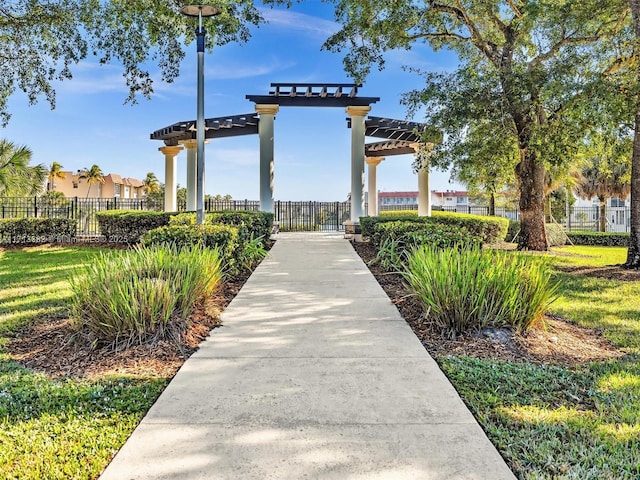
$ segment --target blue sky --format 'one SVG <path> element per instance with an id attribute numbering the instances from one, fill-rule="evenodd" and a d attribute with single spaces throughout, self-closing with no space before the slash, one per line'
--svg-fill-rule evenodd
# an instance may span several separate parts
<path id="1" fill-rule="evenodd" d="M 57 84 L 57 106 L 52 111 L 44 100 L 30 107 L 25 96 L 15 95 L 10 101 L 11 121 L 1 136 L 33 150 L 33 162 L 49 165 L 55 160 L 71 171 L 97 164 L 104 172 L 142 179 L 151 170 L 164 182 L 164 157 L 157 150 L 163 143 L 148 139 L 151 132 L 176 122 L 196 118 L 196 60 L 195 43 L 188 46 L 188 53 L 180 68 L 180 77 L 172 84 L 155 83 L 155 92 L 151 100 L 140 99 L 137 105 L 122 105 L 127 95 L 121 67 L 117 65 L 100 66 L 90 57 L 73 68 L 74 79 Z M 254 112 L 254 105 L 244 98 L 246 94 L 268 94 L 270 82 L 351 83 L 342 67 L 342 55 L 320 50 L 324 40 L 339 28 L 333 20 L 332 5 L 313 0 L 295 4 L 293 8 L 261 9 L 268 22 L 253 30 L 253 36 L 246 45 L 231 44 L 219 47 L 205 57 L 205 117 L 213 117 Z M 339 108 L 289 108 L 280 108 L 275 124 L 275 198 L 279 200 L 345 200 L 350 189 L 350 132 L 346 127 L 346 112 Z M 402 93 L 421 86 L 422 78 L 401 68 L 407 66 L 436 71 L 455 69 L 456 57 L 446 52 L 435 53 L 427 46 L 420 45 L 408 52 L 390 52 L 386 58 L 386 69 L 379 73 L 375 68 L 360 91 L 361 96 L 382 97 L 369 114 L 405 120 L 406 112 L 400 101 Z M 205 192 L 211 194 L 231 194 L 234 199 L 259 199 L 259 143 L 256 135 L 216 140 L 206 147 L 206 167 Z M 378 189 L 384 191 L 417 190 L 417 177 L 411 170 L 412 155 L 387 158 L 378 168 Z M 450 182 L 448 172 L 432 173 L 432 190 L 463 188 Z M 179 184 L 185 185 L 186 152 L 178 156 Z"/>

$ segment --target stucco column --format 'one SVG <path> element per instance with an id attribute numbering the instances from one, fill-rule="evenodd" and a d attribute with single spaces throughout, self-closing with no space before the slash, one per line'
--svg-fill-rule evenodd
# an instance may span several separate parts
<path id="1" fill-rule="evenodd" d="M 177 178 L 176 174 L 177 162 L 177 156 L 183 148 L 182 146 L 166 146 L 157 149 L 165 155 L 165 189 L 164 210 L 167 212 L 175 212 L 177 209 Z"/>
<path id="2" fill-rule="evenodd" d="M 197 139 L 190 139 L 182 142 L 187 152 L 186 177 L 186 211 L 193 212 L 197 209 Z M 205 144 L 209 144 L 209 140 L 205 140 Z"/>
<path id="3" fill-rule="evenodd" d="M 351 118 L 351 138 L 352 142 L 351 149 L 351 222 L 354 224 L 359 224 L 359 219 L 363 214 L 364 171 L 365 155 L 365 117 L 372 108 L 369 106 L 348 106 L 345 111 Z"/>
<path id="4" fill-rule="evenodd" d="M 377 183 L 377 166 L 386 158 L 382 157 L 366 157 L 365 160 L 368 166 L 368 216 L 378 216 L 378 206 Z"/>
<path id="5" fill-rule="evenodd" d="M 429 173 L 429 166 L 427 162 L 419 168 L 417 173 L 418 177 L 418 216 L 431 216 L 432 212 L 431 203 Z M 414 148 L 416 159 L 418 157 L 420 150 L 426 151 L 428 152 L 434 146 L 430 144 L 419 144 L 415 143 L 410 146 Z"/>
<path id="6" fill-rule="evenodd" d="M 258 127 L 260 143 L 260 210 L 273 213 L 274 211 L 274 123 L 275 115 L 279 109 L 279 105 L 265 104 L 255 104 L 256 112 L 260 115 L 260 119 Z"/>
<path id="7" fill-rule="evenodd" d="M 186 211 L 192 212 L 196 210 L 197 202 L 197 139 L 191 139 L 182 142 L 187 151 L 186 176 Z"/>

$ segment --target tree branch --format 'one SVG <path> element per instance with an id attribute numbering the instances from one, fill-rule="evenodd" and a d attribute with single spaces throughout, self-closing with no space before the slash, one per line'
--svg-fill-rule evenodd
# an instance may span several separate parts
<path id="1" fill-rule="evenodd" d="M 438 39 L 436 38 L 452 39 L 456 39 L 462 41 L 468 41 L 472 39 L 471 37 L 467 37 L 454 33 L 446 31 L 439 33 L 423 33 L 409 36 L 405 37 L 409 40 L 415 40 L 421 38 Z"/>
<path id="2" fill-rule="evenodd" d="M 516 16 L 518 18 L 522 18 L 523 15 L 521 11 L 518 7 L 513 0 L 507 0 L 507 2 L 509 6 Z"/>
<path id="3" fill-rule="evenodd" d="M 429 0 L 429 5 L 431 9 L 437 12 L 448 14 L 455 17 L 459 22 L 465 25 L 471 34 L 470 40 L 493 62 L 497 64 L 498 60 L 496 53 L 496 46 L 483 38 L 475 24 L 468 16 L 464 7 L 459 0 L 456 0 L 456 6 L 455 7 L 438 3 L 434 0 Z"/>

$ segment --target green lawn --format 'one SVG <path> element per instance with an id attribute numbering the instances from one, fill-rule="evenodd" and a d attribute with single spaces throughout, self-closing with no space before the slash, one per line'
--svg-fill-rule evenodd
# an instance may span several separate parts
<path id="1" fill-rule="evenodd" d="M 640 479 L 640 282 L 627 282 L 584 277 L 558 272 L 557 277 L 561 282 L 560 298 L 552 305 L 551 310 L 585 326 L 600 328 L 613 343 L 628 354 L 616 361 L 598 362 L 572 368 L 476 359 L 465 357 L 442 357 L 437 360 L 519 478 L 526 479 Z M 551 262 L 561 266 L 601 266 L 624 263 L 627 249 L 615 247 L 562 247 L 558 256 L 550 254 Z"/>
<path id="2" fill-rule="evenodd" d="M 46 318 L 65 318 L 68 314 L 67 304 L 71 294 L 68 279 L 73 270 L 100 254 L 100 249 L 89 247 L 68 247 L 52 248 L 40 247 L 0 251 L 0 478 L 14 479 L 95 479 L 133 430 L 167 383 L 167 379 L 147 378 L 113 377 L 96 380 L 53 379 L 41 374 L 35 374 L 10 361 L 3 347 L 15 330 Z"/>

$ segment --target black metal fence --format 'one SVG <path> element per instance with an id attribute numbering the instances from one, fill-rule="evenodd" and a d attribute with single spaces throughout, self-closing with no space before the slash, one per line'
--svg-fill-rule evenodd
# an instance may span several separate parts
<path id="1" fill-rule="evenodd" d="M 78 223 L 78 236 L 100 236 L 99 228 L 95 214 L 100 211 L 120 209 L 135 210 L 162 211 L 163 203 L 148 198 L 134 199 L 110 198 L 112 199 L 72 197 L 68 198 L 33 197 L 0 197 L 0 218 L 19 218 L 32 217 L 77 219 Z M 275 219 L 281 231 L 340 231 L 344 229 L 343 222 L 350 218 L 350 206 L 348 202 L 315 202 L 275 201 L 274 206 Z M 204 206 L 205 211 L 234 210 L 259 211 L 259 201 L 249 200 L 222 200 L 206 199 Z M 185 211 L 186 205 L 182 202 L 178 202 L 178 211 Z"/>
<path id="2" fill-rule="evenodd" d="M 22 218 L 26 217 L 69 218 L 78 220 L 78 236 L 95 236 L 100 235 L 95 213 L 103 210 L 124 209 L 162 211 L 163 203 L 151 199 L 89 198 L 76 197 L 68 198 L 43 197 L 0 197 L 0 218 Z M 350 218 L 350 202 L 282 201 L 275 201 L 274 206 L 275 219 L 281 231 L 343 231 L 344 222 Z M 588 207 L 571 207 L 568 220 L 564 214 L 558 214 L 554 220 L 572 231 L 598 230 L 600 223 L 600 209 L 598 205 Z M 605 211 L 605 226 L 607 231 L 628 232 L 630 228 L 630 207 L 608 207 Z M 259 211 L 259 202 L 252 200 L 224 200 L 206 199 L 204 206 L 206 211 L 232 210 L 242 210 Z M 480 215 L 489 215 L 489 209 L 485 206 L 469 206 L 443 207 L 433 206 L 434 210 L 441 210 Z M 496 208 L 496 215 L 514 220 L 519 220 L 519 213 L 516 209 Z M 417 209 L 417 203 L 399 206 L 381 205 L 380 211 Z M 178 202 L 178 211 L 184 211 L 186 207 L 184 202 Z M 365 204 L 365 215 L 368 208 Z"/>

